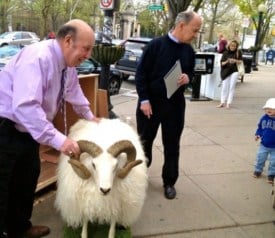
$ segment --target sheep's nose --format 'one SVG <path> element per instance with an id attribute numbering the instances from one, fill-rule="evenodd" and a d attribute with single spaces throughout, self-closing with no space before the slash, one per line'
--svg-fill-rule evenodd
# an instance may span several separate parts
<path id="1" fill-rule="evenodd" d="M 110 192 L 111 189 L 110 188 L 104 189 L 106 188 L 100 188 L 100 191 L 105 195 Z"/>

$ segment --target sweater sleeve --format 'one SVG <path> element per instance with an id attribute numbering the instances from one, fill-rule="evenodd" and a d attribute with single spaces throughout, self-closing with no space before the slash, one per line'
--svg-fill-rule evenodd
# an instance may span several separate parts
<path id="1" fill-rule="evenodd" d="M 136 75 L 135 76 L 135 80 L 137 92 L 139 96 L 139 99 L 140 101 L 149 100 L 149 78 L 148 80 L 150 70 L 152 70 L 154 61 L 153 59 L 154 57 L 154 53 L 151 46 L 152 44 L 148 43 L 150 44 L 145 48 L 141 58 L 137 67 Z"/>
<path id="2" fill-rule="evenodd" d="M 257 136 L 262 137 L 262 132 L 263 132 L 261 124 L 262 124 L 263 116 L 258 123 L 257 128 L 255 134 Z"/>

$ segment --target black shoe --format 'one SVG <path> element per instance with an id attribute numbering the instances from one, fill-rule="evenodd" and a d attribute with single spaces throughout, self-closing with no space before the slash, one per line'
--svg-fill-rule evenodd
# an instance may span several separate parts
<path id="1" fill-rule="evenodd" d="M 260 177 L 262 173 L 260 172 L 254 171 L 253 176 L 255 178 L 259 178 Z"/>
<path id="2" fill-rule="evenodd" d="M 4 232 L 0 234 L 0 238 L 7 238 L 8 237 L 6 233 Z"/>
<path id="3" fill-rule="evenodd" d="M 27 230 L 24 235 L 25 238 L 39 238 L 45 236 L 47 236 L 50 232 L 50 231 L 49 227 L 45 226 L 33 226 Z"/>
<path id="4" fill-rule="evenodd" d="M 273 175 L 269 175 L 267 181 L 268 183 L 273 184 L 274 182 L 274 178 L 275 176 Z"/>
<path id="5" fill-rule="evenodd" d="M 174 199 L 176 196 L 176 191 L 174 187 L 175 186 L 167 185 L 165 186 L 164 187 L 164 194 L 167 199 Z"/>

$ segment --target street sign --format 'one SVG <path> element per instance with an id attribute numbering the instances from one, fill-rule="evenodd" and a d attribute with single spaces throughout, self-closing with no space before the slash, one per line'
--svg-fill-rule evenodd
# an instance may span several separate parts
<path id="1" fill-rule="evenodd" d="M 163 5 L 149 5 L 148 9 L 152 11 L 158 10 L 162 10 L 161 11 L 164 9 Z"/>
<path id="2" fill-rule="evenodd" d="M 242 28 L 243 26 L 243 28 L 247 28 L 249 26 L 250 22 L 249 18 L 245 17 L 247 18 L 243 18 Z"/>
<path id="3" fill-rule="evenodd" d="M 100 8 L 104 10 L 112 10 L 114 7 L 114 1 L 116 0 L 100 0 Z"/>

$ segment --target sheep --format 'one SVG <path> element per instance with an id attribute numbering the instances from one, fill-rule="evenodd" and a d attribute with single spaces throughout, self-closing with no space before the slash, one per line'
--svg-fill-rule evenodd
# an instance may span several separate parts
<path id="1" fill-rule="evenodd" d="M 115 225 L 118 224 L 128 227 L 136 221 L 140 214 L 146 197 L 146 193 L 148 185 L 147 162 L 140 140 L 135 130 L 126 123 L 118 119 L 103 119 L 98 123 L 84 120 L 80 120 L 71 127 L 69 137 L 77 141 L 80 147 L 81 153 L 80 158 L 70 158 L 64 154 L 60 155 L 57 171 L 57 190 L 56 194 L 55 205 L 64 221 L 70 226 L 74 228 L 82 226 L 81 238 L 88 238 L 88 232 L 87 230 L 88 222 L 102 224 L 110 224 L 108 238 L 115 238 Z"/>

